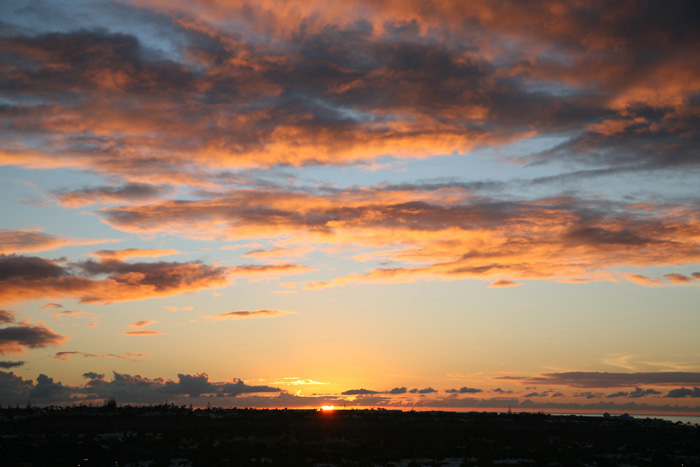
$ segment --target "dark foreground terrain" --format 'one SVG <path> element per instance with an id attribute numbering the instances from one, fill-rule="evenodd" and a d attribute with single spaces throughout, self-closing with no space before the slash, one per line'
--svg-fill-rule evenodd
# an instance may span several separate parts
<path id="1" fill-rule="evenodd" d="M 343 410 L 339 411 L 214 409 L 196 410 L 170 405 L 151 407 L 84 407 L 0 410 L 0 465 L 5 466 L 271 466 L 484 466 L 500 465 L 559 466 L 700 466 L 700 427 L 672 423 L 656 419 L 633 419 L 627 416 L 590 417 L 535 414 L 509 414 L 434 412 L 404 412 L 380 410 Z"/>

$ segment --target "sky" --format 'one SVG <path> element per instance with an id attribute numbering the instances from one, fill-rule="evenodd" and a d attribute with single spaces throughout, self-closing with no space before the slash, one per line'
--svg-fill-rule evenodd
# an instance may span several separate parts
<path id="1" fill-rule="evenodd" d="M 342 1 L 24 0 L 0 5 L 0 404 L 97 404 L 113 396 L 119 404 L 173 403 L 235 407 L 358 407 L 673 413 L 700 413 L 700 59 L 697 1 L 446 1 L 346 0 Z"/>

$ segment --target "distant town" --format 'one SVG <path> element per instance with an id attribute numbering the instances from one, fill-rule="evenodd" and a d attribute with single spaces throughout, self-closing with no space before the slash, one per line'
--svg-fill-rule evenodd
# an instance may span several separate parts
<path id="1" fill-rule="evenodd" d="M 652 418 L 640 419 L 627 415 L 583 416 L 579 415 L 557 416 L 540 413 L 505 413 L 375 410 L 336 410 L 330 407 L 314 410 L 211 408 L 201 409 L 165 403 L 149 406 L 120 406 L 113 398 L 98 406 L 83 405 L 38 407 L 0 407 L 0 452 L 3 466 L 112 466 L 116 467 L 265 466 L 391 466 L 395 467 L 522 466 L 700 466 L 700 426 Z"/>

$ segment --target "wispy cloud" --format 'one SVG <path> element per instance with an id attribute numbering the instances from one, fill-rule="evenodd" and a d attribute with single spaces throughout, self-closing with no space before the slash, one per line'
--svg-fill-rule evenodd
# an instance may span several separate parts
<path id="1" fill-rule="evenodd" d="M 116 250 L 101 250 L 93 252 L 92 255 L 101 259 L 108 260 L 122 260 L 134 257 L 158 257 L 178 254 L 180 251 L 173 249 L 151 249 L 129 248 L 130 249 Z"/>
<path id="2" fill-rule="evenodd" d="M 165 334 L 164 333 L 153 330 L 131 330 L 129 331 L 124 332 L 124 335 L 137 336 L 161 335 Z"/>
<path id="3" fill-rule="evenodd" d="M 578 388 L 600 388 L 627 387 L 643 385 L 659 385 L 664 386 L 686 384 L 700 384 L 700 373 L 694 372 L 646 372 L 624 373 L 590 372 L 569 372 L 565 373 L 553 373 L 545 374 L 534 377 L 508 376 L 496 377 L 492 379 L 501 380 L 508 380 L 527 385 L 560 385 Z"/>
<path id="4" fill-rule="evenodd" d="M 202 319 L 212 321 L 249 319 L 262 318 L 269 318 L 292 314 L 297 314 L 293 312 L 283 310 L 261 309 L 262 310 L 251 311 L 245 310 L 229 312 L 215 315 L 207 315 L 198 319 Z"/>
<path id="5" fill-rule="evenodd" d="M 148 354 L 142 353 L 128 352 L 124 354 L 114 354 L 110 353 L 106 354 L 98 354 L 88 353 L 81 351 L 62 351 L 55 354 L 54 358 L 64 361 L 76 356 L 80 356 L 84 358 L 108 358 L 108 357 L 121 359 L 131 361 L 140 361 L 140 359 L 150 356 Z"/>
<path id="6" fill-rule="evenodd" d="M 127 326 L 131 327 L 135 327 L 138 328 L 147 326 L 151 324 L 157 323 L 159 321 L 151 320 L 142 320 L 132 323 L 131 323 Z"/>
<path id="7" fill-rule="evenodd" d="M 107 239 L 86 239 L 63 237 L 42 232 L 40 229 L 30 229 L 14 230 L 0 229 L 0 255 L 13 254 L 29 252 L 39 252 L 58 249 L 65 246 L 88 245 L 113 242 L 115 240 Z"/>

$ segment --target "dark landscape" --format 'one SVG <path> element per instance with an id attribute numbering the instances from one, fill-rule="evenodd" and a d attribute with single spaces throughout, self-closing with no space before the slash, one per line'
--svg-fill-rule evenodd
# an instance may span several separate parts
<path id="1" fill-rule="evenodd" d="M 424 412 L 405 412 L 389 410 L 306 410 L 198 409 L 170 404 L 117 407 L 113 401 L 103 406 L 85 406 L 30 408 L 4 408 L 0 410 L 0 452 L 3 466 L 257 466 L 261 465 L 356 466 L 485 466 L 500 465 L 563 466 L 700 466 L 700 426 L 649 418 L 637 419 L 627 415 L 585 416 L 557 416 L 540 413 Z"/>

